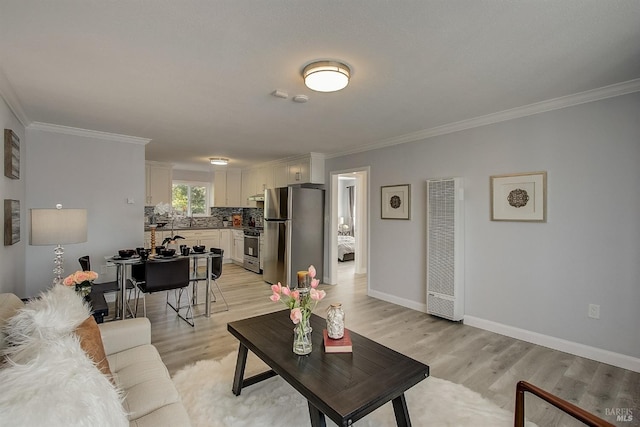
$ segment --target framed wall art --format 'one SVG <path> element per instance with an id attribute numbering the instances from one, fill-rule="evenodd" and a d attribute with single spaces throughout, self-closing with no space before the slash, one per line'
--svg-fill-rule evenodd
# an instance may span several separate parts
<path id="1" fill-rule="evenodd" d="M 547 172 L 531 172 L 525 173 L 490 176 L 491 205 L 491 221 L 513 221 L 546 222 L 546 184 Z"/>
<path id="2" fill-rule="evenodd" d="M 12 245 L 20 241 L 20 201 L 16 200 L 4 199 L 4 245 L 7 246 Z"/>
<path id="3" fill-rule="evenodd" d="M 410 184 L 404 184 L 406 185 L 384 186 L 381 187 L 381 219 L 399 219 L 410 220 L 410 204 L 411 200 L 410 189 Z"/>
<path id="4" fill-rule="evenodd" d="M 4 156 L 5 162 L 4 164 L 5 176 L 12 179 L 19 179 L 20 170 L 20 141 L 17 135 L 11 129 L 4 129 Z"/>

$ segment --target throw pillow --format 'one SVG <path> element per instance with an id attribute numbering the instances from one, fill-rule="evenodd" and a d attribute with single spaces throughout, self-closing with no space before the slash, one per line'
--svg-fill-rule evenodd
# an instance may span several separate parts
<path id="1" fill-rule="evenodd" d="M 81 347 L 89 357 L 95 362 L 98 369 L 112 381 L 112 374 L 106 356 L 99 328 L 93 316 L 90 316 L 75 329 L 75 333 L 79 338 Z"/>

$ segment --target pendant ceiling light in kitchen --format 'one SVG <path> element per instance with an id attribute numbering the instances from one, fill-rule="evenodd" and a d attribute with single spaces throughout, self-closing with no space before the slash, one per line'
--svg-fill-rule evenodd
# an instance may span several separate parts
<path id="1" fill-rule="evenodd" d="M 340 62 L 330 61 L 317 61 L 305 66 L 302 73 L 306 86 L 315 91 L 322 92 L 331 92 L 338 91 L 344 88 L 348 85 L 350 77 L 350 68 L 346 65 Z"/>

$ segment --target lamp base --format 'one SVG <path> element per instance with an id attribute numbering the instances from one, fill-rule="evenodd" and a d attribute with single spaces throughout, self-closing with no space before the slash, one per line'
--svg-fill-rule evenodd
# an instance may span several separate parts
<path id="1" fill-rule="evenodd" d="M 54 285 L 62 284 L 63 280 L 62 276 L 64 272 L 64 249 L 61 245 L 57 245 L 57 246 L 54 250 L 55 257 L 54 258 L 54 267 L 53 271 L 54 275 L 53 284 Z"/>

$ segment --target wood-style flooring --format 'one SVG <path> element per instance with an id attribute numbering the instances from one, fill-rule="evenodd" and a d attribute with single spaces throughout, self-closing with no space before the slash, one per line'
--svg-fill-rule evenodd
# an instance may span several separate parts
<path id="1" fill-rule="evenodd" d="M 640 374 L 454 322 L 445 320 L 367 296 L 366 277 L 353 275 L 353 261 L 339 264 L 338 286 L 320 286 L 327 291 L 327 296 L 313 312 L 323 317 L 329 304 L 333 302 L 341 302 L 346 312 L 346 327 L 431 366 L 431 375 L 464 385 L 500 406 L 513 411 L 515 399 L 515 385 L 518 380 L 526 380 L 563 398 L 617 425 L 628 426 L 640 426 Z M 283 309 L 283 304 L 269 301 L 270 287 L 258 275 L 232 264 L 225 264 L 219 284 L 229 305 L 229 310 L 225 311 L 216 288 L 217 302 L 212 304 L 213 312 L 211 318 L 197 317 L 193 328 L 178 318 L 174 312 L 165 305 L 165 293 L 147 295 L 147 315 L 152 325 L 152 342 L 158 349 L 171 374 L 184 366 L 203 359 L 219 359 L 231 352 L 237 351 L 238 343 L 227 331 L 227 322 Z M 541 426 L 582 425 L 528 394 L 526 400 L 526 417 Z M 617 422 L 608 412 L 617 409 L 632 411 L 633 422 Z M 204 304 L 196 307 L 196 315 L 204 313 Z M 204 298 L 204 282 L 201 282 L 199 296 Z"/>

